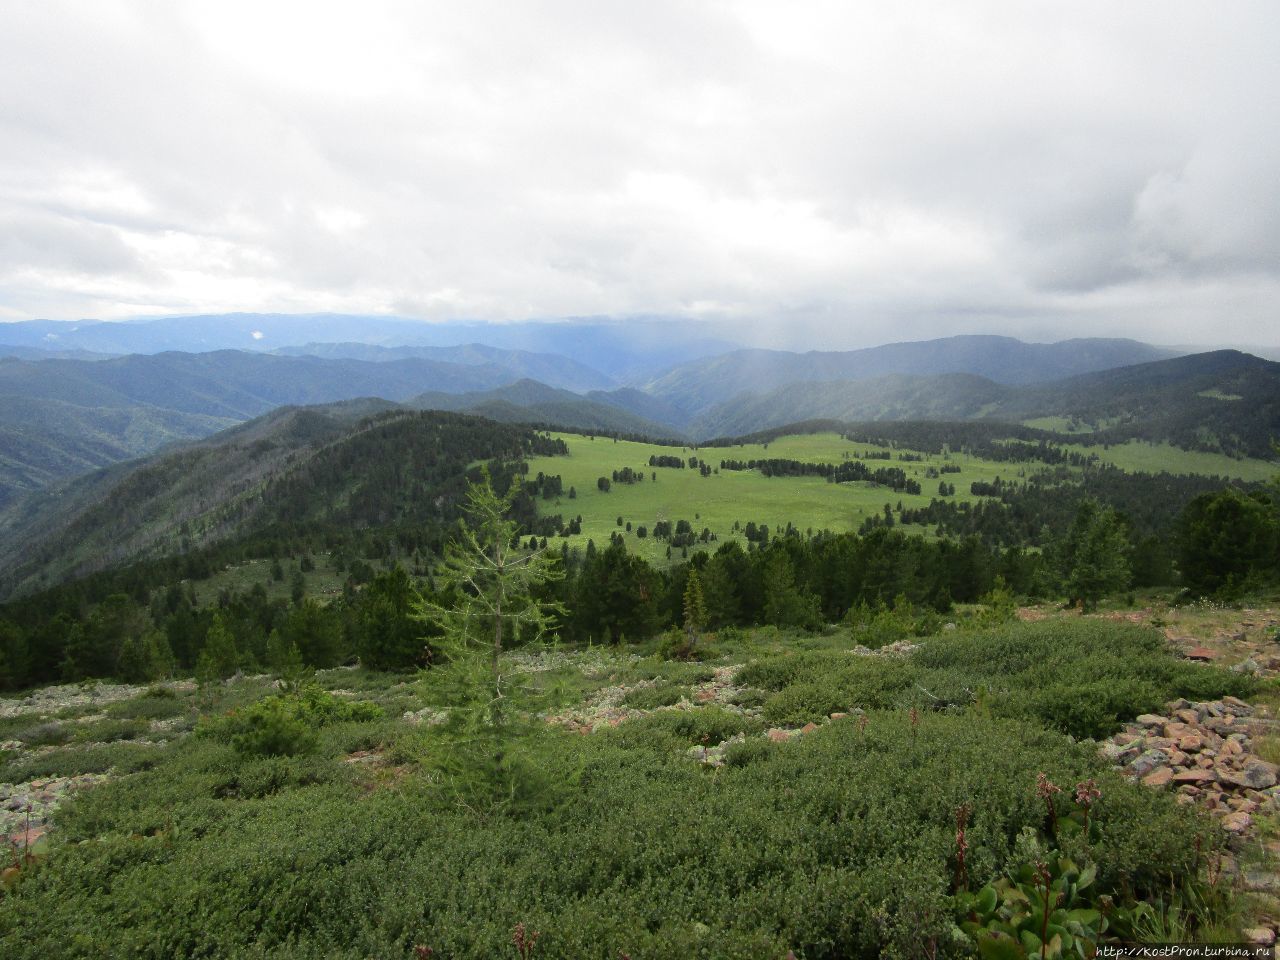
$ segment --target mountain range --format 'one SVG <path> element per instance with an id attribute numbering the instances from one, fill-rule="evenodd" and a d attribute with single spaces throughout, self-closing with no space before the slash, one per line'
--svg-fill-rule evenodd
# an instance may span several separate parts
<path id="1" fill-rule="evenodd" d="M 431 325 L 395 318 L 248 314 L 117 323 L 37 321 L 0 325 L 0 402 L 0 510 L 20 497 L 103 467 L 202 438 L 280 408 L 375 398 L 387 406 L 474 413 L 500 422 L 698 442 L 817 418 L 843 421 L 1071 418 L 1107 438 L 1148 437 L 1237 454 L 1266 455 L 1279 421 L 1276 363 L 1231 350 L 1188 355 L 1130 340 L 1080 339 L 1038 345 L 997 336 L 963 336 L 845 351 L 746 350 L 709 336 L 709 328 L 645 319 L 631 326 L 586 320 L 552 323 Z M 192 347 L 246 342 L 250 348 L 189 352 Z M 654 364 L 674 358 L 679 361 L 655 371 Z"/>

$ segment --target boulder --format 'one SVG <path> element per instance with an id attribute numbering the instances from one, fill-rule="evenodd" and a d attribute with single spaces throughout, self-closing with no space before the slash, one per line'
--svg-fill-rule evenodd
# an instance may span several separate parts
<path id="1" fill-rule="evenodd" d="M 1169 718 L 1163 716 L 1152 714 L 1142 714 L 1135 717 L 1135 722 L 1139 725 L 1145 727 L 1163 728 L 1164 725 L 1169 722 Z"/>
<path id="2" fill-rule="evenodd" d="M 1259 790 L 1276 785 L 1277 781 L 1277 766 L 1261 760 L 1253 760 L 1245 764 L 1243 769 L 1236 771 L 1229 771 L 1221 774 L 1221 778 L 1224 783 L 1247 789 Z"/>
<path id="3" fill-rule="evenodd" d="M 1233 812 L 1222 818 L 1221 823 L 1222 827 L 1230 833 L 1241 834 L 1248 830 L 1252 824 L 1252 818 L 1248 813 L 1242 812 Z"/>
<path id="4" fill-rule="evenodd" d="M 1168 767 L 1162 767 L 1155 770 L 1143 777 L 1142 782 L 1145 786 L 1156 788 L 1163 787 L 1170 783 L 1174 775 L 1172 769 Z"/>
<path id="5" fill-rule="evenodd" d="M 1156 768 L 1167 764 L 1167 757 L 1163 752 L 1156 750 L 1147 750 L 1129 764 L 1129 770 L 1135 776 L 1144 776 Z"/>

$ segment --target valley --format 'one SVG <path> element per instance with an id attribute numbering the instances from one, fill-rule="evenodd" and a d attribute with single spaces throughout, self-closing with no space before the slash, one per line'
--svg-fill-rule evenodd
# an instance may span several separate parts
<path id="1" fill-rule="evenodd" d="M 556 363 L 535 353 L 314 344 L 267 355 L 229 355 L 237 377 L 170 390 L 172 403 L 233 414 L 234 425 L 61 481 L 50 470 L 0 513 L 0 817 L 13 856 L 0 878 L 0 951 L 26 957 L 126 955 L 148 942 L 182 955 L 534 957 L 870 957 L 930 950 L 956 956 L 1045 933 L 1087 956 L 1098 944 L 1163 939 L 1268 941 L 1280 924 L 1277 696 L 1280 536 L 1274 489 L 1272 364 L 1232 353 L 1160 359 L 1046 382 L 998 383 L 971 372 L 892 373 L 845 383 L 806 381 L 722 403 L 700 385 L 664 396 L 564 366 L 582 393 L 519 376 Z M 25 408 L 82 424 L 55 395 L 74 386 L 82 403 L 164 390 L 81 356 L 76 379 L 44 382 Z M 1047 922 L 1018 906 L 1040 863 L 1067 893 Z M 220 360 L 180 354 L 125 362 L 122 369 L 216 369 Z M 713 422 L 742 424 L 743 435 L 690 439 Z M 867 361 L 843 356 L 814 364 L 815 376 Z M 450 390 L 418 388 L 443 372 Z"/>

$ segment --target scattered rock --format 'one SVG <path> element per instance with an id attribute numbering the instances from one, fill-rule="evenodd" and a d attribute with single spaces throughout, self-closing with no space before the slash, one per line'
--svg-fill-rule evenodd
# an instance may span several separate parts
<path id="1" fill-rule="evenodd" d="M 1201 647 L 1197 647 L 1188 651 L 1185 655 L 1187 659 L 1203 662 L 1211 662 L 1217 657 L 1217 653 L 1209 648 Z"/>
<path id="2" fill-rule="evenodd" d="M 1269 728 L 1267 718 L 1253 718 L 1255 708 L 1235 697 L 1225 697 L 1219 701 L 1193 703 L 1181 699 L 1165 705 L 1169 717 L 1145 713 L 1099 747 L 1101 753 L 1130 776 L 1153 788 L 1175 787 L 1177 803 L 1199 805 L 1217 817 L 1225 830 L 1238 836 L 1251 830 L 1254 813 L 1280 811 L 1280 768 L 1251 753 L 1252 734 Z"/>

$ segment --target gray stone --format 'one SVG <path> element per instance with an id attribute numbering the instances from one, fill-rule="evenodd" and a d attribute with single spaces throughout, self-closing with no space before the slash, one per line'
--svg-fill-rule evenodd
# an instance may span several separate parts
<path id="1" fill-rule="evenodd" d="M 1163 752 L 1156 750 L 1147 750 L 1129 764 L 1129 771 L 1136 776 L 1144 776 L 1156 768 L 1166 764 L 1168 759 Z"/>
<path id="2" fill-rule="evenodd" d="M 1245 765 L 1244 769 L 1237 771 L 1221 771 L 1219 777 L 1222 782 L 1249 789 L 1260 790 L 1277 785 L 1277 766 L 1260 760 L 1253 760 Z"/>

